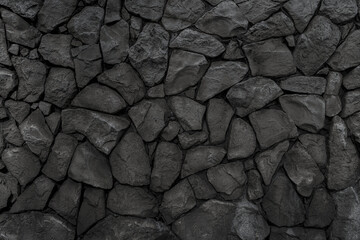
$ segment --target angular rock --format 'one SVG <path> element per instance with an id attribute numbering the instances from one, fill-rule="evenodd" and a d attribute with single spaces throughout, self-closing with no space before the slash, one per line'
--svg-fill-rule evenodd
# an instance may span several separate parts
<path id="1" fill-rule="evenodd" d="M 19 78 L 19 83 L 17 97 L 19 99 L 23 99 L 27 102 L 34 102 L 38 101 L 40 97 L 44 90 L 44 86 L 46 75 L 46 68 L 44 64 L 39 61 L 34 60 L 30 60 L 22 57 L 12 57 L 12 62 L 15 68 L 17 74 Z"/>
<path id="2" fill-rule="evenodd" d="M 16 14 L 3 8 L 0 10 L 2 19 L 5 24 L 6 34 L 7 40 L 31 48 L 35 48 L 38 43 L 39 43 L 41 35 L 40 31 L 31 25 L 22 18 Z"/>
<path id="3" fill-rule="evenodd" d="M 0 57 L 0 63 L 3 65 L 11 66 L 12 64 L 9 56 L 7 42 L 6 38 L 6 34 L 4 24 L 2 20 L 0 20 L 0 48 L 1 52 Z"/>
<path id="4" fill-rule="evenodd" d="M 312 75 L 316 73 L 319 69 L 330 57 L 334 52 L 340 40 L 340 32 L 337 26 L 331 22 L 328 18 L 321 16 L 315 16 L 312 20 L 304 33 L 300 35 L 297 41 L 296 46 L 293 53 L 297 68 L 298 68 L 306 75 Z"/>
<path id="5" fill-rule="evenodd" d="M 185 131 L 194 130 L 200 130 L 202 129 L 202 125 L 203 117 L 205 113 L 206 109 L 206 107 L 191 99 L 186 97 L 180 96 L 173 96 L 175 97 L 171 97 L 168 101 L 169 106 L 182 126 Z"/>
<path id="6" fill-rule="evenodd" d="M 335 0 L 323 0 L 320 9 L 320 13 L 323 14 L 332 20 L 336 24 L 344 22 L 350 20 L 355 17 L 358 13 L 358 8 L 357 1 L 355 0 L 347 0 L 343 1 Z"/>
<path id="7" fill-rule="evenodd" d="M 37 176 L 40 171 L 41 166 L 38 158 L 28 150 L 23 147 L 14 147 L 12 148 L 8 148 L 3 151 L 1 159 L 5 164 L 8 171 L 19 181 L 20 185 L 25 186 Z"/>
<path id="8" fill-rule="evenodd" d="M 83 239 L 86 240 L 90 240 L 107 239 L 111 240 L 122 239 L 139 239 L 156 240 L 161 239 L 174 240 L 178 240 L 171 231 L 166 225 L 161 222 L 158 222 L 153 219 L 149 218 L 141 218 L 120 216 L 116 216 L 108 215 L 107 217 L 100 221 L 92 228 L 86 233 Z"/>
<path id="9" fill-rule="evenodd" d="M 359 44 L 360 30 L 355 30 L 347 36 L 347 37 L 343 42 L 336 50 L 328 62 L 331 68 L 337 71 L 342 71 L 360 64 L 360 49 Z"/>
<path id="10" fill-rule="evenodd" d="M 49 203 L 49 207 L 55 211 L 61 216 L 71 223 L 76 224 L 78 212 L 79 205 L 80 205 L 82 185 L 79 183 L 75 182 L 70 179 L 66 179 L 62 184 L 59 189 L 54 195 L 51 199 Z"/>
<path id="11" fill-rule="evenodd" d="M 132 105 L 137 102 L 144 98 L 146 90 L 143 81 L 139 77 L 135 71 L 129 64 L 125 63 L 120 63 L 122 64 L 116 65 L 110 69 L 105 71 L 97 77 L 99 82 L 117 90 L 129 105 Z"/>
<path id="12" fill-rule="evenodd" d="M 10 92 L 12 92 L 14 88 L 18 85 L 18 79 L 14 72 L 9 70 L 5 68 L 0 68 L 0 96 L 3 98 L 7 98 Z"/>
<path id="13" fill-rule="evenodd" d="M 234 218 L 236 207 L 234 203 L 216 200 L 209 200 L 204 203 L 200 205 L 200 207 L 193 210 L 180 218 L 172 224 L 172 229 L 177 236 L 181 239 L 213 240 L 227 239 L 227 235 L 231 232 L 232 228 L 232 222 Z"/>
<path id="14" fill-rule="evenodd" d="M 79 92 L 72 101 L 71 105 L 75 106 L 103 112 L 113 114 L 118 112 L 126 107 L 126 103 L 122 97 L 115 91 L 103 85 L 98 84 L 94 83 L 89 85 Z"/>
<path id="15" fill-rule="evenodd" d="M 174 139 L 178 134 L 181 128 L 180 124 L 176 121 L 169 121 L 167 126 L 163 129 L 161 136 L 161 137 L 167 141 L 170 141 Z"/>
<path id="16" fill-rule="evenodd" d="M 187 212 L 192 209 L 196 204 L 196 200 L 192 188 L 187 179 L 184 179 L 173 187 L 168 191 L 164 193 L 163 199 L 159 210 L 166 223 L 171 223 L 177 219 L 180 215 Z"/>
<path id="17" fill-rule="evenodd" d="M 299 93 L 316 94 L 320 95 L 324 93 L 325 92 L 326 84 L 327 83 L 326 79 L 322 77 L 306 76 L 293 76 L 295 77 L 290 77 L 285 79 L 280 82 L 280 87 L 284 90 Z"/>
<path id="18" fill-rule="evenodd" d="M 244 197 L 241 201 L 236 204 L 236 209 L 235 216 L 233 221 L 233 225 L 235 229 L 236 235 L 242 239 L 256 240 L 259 239 L 264 239 L 268 236 L 270 232 L 270 228 L 267 222 L 262 215 L 258 206 L 252 203 L 245 198 Z"/>
<path id="19" fill-rule="evenodd" d="M 200 0 L 171 0 L 167 2 L 165 7 L 164 14 L 161 20 L 166 30 L 175 32 L 183 29 L 188 27 L 194 23 L 198 20 L 198 18 L 202 16 L 205 11 L 205 4 Z"/>
<path id="20" fill-rule="evenodd" d="M 60 133 L 56 136 L 52 149 L 46 162 L 41 171 L 50 178 L 56 181 L 61 181 L 65 179 L 72 157 L 78 143 L 76 139 L 72 136 Z"/>
<path id="21" fill-rule="evenodd" d="M 75 73 L 77 86 L 81 88 L 85 87 L 89 82 L 91 80 L 95 77 L 102 72 L 102 56 L 99 44 L 95 44 L 93 45 L 87 45 L 79 47 L 79 52 L 74 59 Z"/>
<path id="22" fill-rule="evenodd" d="M 121 1 L 113 0 L 108 0 L 106 3 L 106 11 L 104 21 L 105 25 L 106 24 L 118 21 L 121 19 L 120 11 L 121 12 L 122 3 Z"/>
<path id="23" fill-rule="evenodd" d="M 347 90 L 351 90 L 360 87 L 360 66 L 357 66 L 346 75 L 344 76 L 343 81 L 343 85 Z"/>
<path id="24" fill-rule="evenodd" d="M 359 98 L 360 94 L 360 90 L 358 89 L 356 90 L 348 91 L 344 94 L 342 102 L 343 102 L 343 108 L 341 112 L 341 116 L 345 118 L 359 111 L 360 111 L 360 100 Z"/>
<path id="25" fill-rule="evenodd" d="M 283 94 L 282 90 L 279 87 L 275 82 L 270 79 L 261 77 L 255 77 L 247 80 L 243 82 L 237 84 L 230 88 L 226 96 L 230 103 L 235 109 L 238 116 L 243 117 L 263 107 Z"/>
<path id="26" fill-rule="evenodd" d="M 142 1 L 144 0 L 125 0 L 125 6 L 128 11 L 137 15 L 140 15 L 140 17 L 153 21 L 158 21 L 162 16 L 166 1 L 164 0 Z"/>
<path id="27" fill-rule="evenodd" d="M 161 84 L 157 85 L 148 89 L 147 94 L 148 97 L 151 98 L 164 98 L 165 96 L 164 88 L 164 84 Z"/>
<path id="28" fill-rule="evenodd" d="M 262 206 L 266 214 L 269 221 L 278 226 L 291 226 L 299 224 L 305 221 L 305 208 L 301 199 L 293 187 L 290 181 L 283 172 L 279 172 L 275 177 L 264 197 L 262 202 Z"/>
<path id="29" fill-rule="evenodd" d="M 36 16 L 42 5 L 43 1 L 44 0 L 20 0 L 16 1 L 6 0 L 0 0 L 0 4 L 9 8 L 15 13 L 23 17 L 32 19 Z"/>
<path id="30" fill-rule="evenodd" d="M 287 95 L 284 95 L 279 98 L 280 103 L 282 108 L 287 114 L 294 122 L 296 126 L 310 132 L 316 133 L 324 127 L 325 121 L 325 102 L 323 98 L 316 95 L 312 95 L 291 94 Z"/>
<path id="31" fill-rule="evenodd" d="M 104 191 L 100 189 L 87 187 L 84 192 L 83 198 L 79 212 L 77 226 L 77 234 L 82 234 L 86 231 L 93 225 L 97 222 L 105 217 L 105 195 Z"/>
<path id="32" fill-rule="evenodd" d="M 18 214 L 2 214 L 0 218 L 1 223 L 0 226 L 0 232 L 5 236 L 12 236 L 13 240 L 32 239 L 44 240 L 51 238 L 54 240 L 75 239 L 75 232 L 72 226 L 60 217 L 55 214 L 43 213 L 36 211 L 32 211 Z"/>
<path id="33" fill-rule="evenodd" d="M 349 128 L 349 133 L 353 136 L 355 141 L 358 142 L 360 142 L 360 112 L 357 112 L 346 119 L 346 123 L 348 128 Z"/>
<path id="34" fill-rule="evenodd" d="M 112 173 L 110 167 L 108 160 L 105 156 L 96 149 L 94 146 L 87 141 L 77 146 L 72 158 L 68 173 L 69 177 L 79 182 L 82 182 L 91 185 L 95 187 L 106 189 L 111 189 L 113 185 Z"/>
<path id="35" fill-rule="evenodd" d="M 197 131 L 193 132 L 184 132 L 179 134 L 178 137 L 179 142 L 182 148 L 183 149 L 187 149 L 193 146 L 201 144 L 205 142 L 208 138 L 208 133 L 205 131 Z"/>
<path id="36" fill-rule="evenodd" d="M 327 160 L 328 158 L 327 154 L 326 137 L 321 135 L 315 134 L 302 134 L 304 135 L 300 135 L 298 139 L 305 148 L 312 158 L 316 162 L 320 169 L 321 168 L 325 168 L 327 164 Z"/>
<path id="37" fill-rule="evenodd" d="M 209 100 L 208 107 L 206 114 L 206 119 L 210 134 L 209 135 L 211 144 L 217 144 L 225 141 L 226 133 L 231 120 L 234 113 L 234 111 L 230 105 L 224 100 L 219 98 L 214 98 Z"/>
<path id="38" fill-rule="evenodd" d="M 130 132 L 125 135 L 114 149 L 110 156 L 110 163 L 113 175 L 120 183 L 124 184 L 128 184 L 133 186 L 137 186 L 148 185 L 150 182 L 151 169 L 149 156 L 147 155 L 144 144 L 141 138 L 138 134 Z"/>
<path id="39" fill-rule="evenodd" d="M 327 76 L 327 84 L 325 94 L 334 95 L 338 95 L 341 89 L 342 81 L 343 77 L 341 73 L 332 71 L 330 71 Z"/>
<path id="40" fill-rule="evenodd" d="M 248 44 L 243 46 L 243 49 L 248 59 L 252 75 L 254 76 L 277 77 L 289 75 L 295 73 L 296 69 L 293 57 L 288 47 L 284 44 L 280 38 L 276 38 L 254 43 Z"/>
<path id="41" fill-rule="evenodd" d="M 73 38 L 71 35 L 57 34 L 46 34 L 41 38 L 41 42 L 39 48 L 39 52 L 44 59 L 55 65 L 74 68 L 74 63 L 71 57 L 70 51 L 71 47 L 71 42 Z"/>
<path id="42" fill-rule="evenodd" d="M 254 131 L 249 123 L 240 118 L 236 118 L 232 120 L 229 131 L 230 132 L 228 140 L 228 144 L 227 157 L 229 160 L 249 157 L 253 154 L 256 148 L 256 137 Z"/>
<path id="43" fill-rule="evenodd" d="M 134 187 L 123 185 L 118 184 L 110 191 L 107 200 L 107 208 L 116 213 L 122 215 L 127 215 L 141 217 L 156 217 L 158 213 L 158 200 L 153 195 L 143 188 L 139 187 Z"/>
<path id="44" fill-rule="evenodd" d="M 193 29 L 185 29 L 179 33 L 179 35 L 172 40 L 169 45 L 170 48 L 177 48 L 202 54 L 209 57 L 214 57 L 218 56 L 225 51 L 225 48 L 221 42 L 211 35 L 192 30 Z"/>
<path id="45" fill-rule="evenodd" d="M 8 202 L 11 196 L 12 195 L 10 190 L 7 186 L 6 184 L 2 183 L 0 185 L 0 208 L 1 210 L 7 207 L 8 206 Z"/>
<path id="46" fill-rule="evenodd" d="M 358 199 L 359 199 L 360 189 L 359 182 L 355 185 L 347 188 L 341 191 L 335 192 L 332 194 L 336 207 L 335 219 L 333 221 L 330 227 L 329 235 L 330 239 L 345 239 L 354 240 L 360 237 L 359 231 L 360 229 L 359 223 L 360 217 L 359 219 L 360 205 Z"/>
<path id="47" fill-rule="evenodd" d="M 293 121 L 288 117 L 286 113 L 280 110 L 272 109 L 265 109 L 258 111 L 251 114 L 249 116 L 250 121 L 255 131 L 257 139 L 262 149 L 263 148 L 267 148 L 274 144 L 287 139 L 296 137 L 298 134 L 297 129 Z"/>
<path id="48" fill-rule="evenodd" d="M 243 80 L 248 71 L 248 66 L 244 63 L 240 62 L 224 61 L 220 61 L 216 62 L 213 62 L 202 79 L 198 90 L 196 99 L 203 102 L 211 98 L 234 85 L 234 84 L 238 83 Z"/>
<path id="49" fill-rule="evenodd" d="M 295 32 L 295 28 L 293 23 L 291 19 L 287 15 L 282 12 L 278 12 L 266 20 L 260 22 L 250 27 L 248 31 L 244 34 L 243 39 L 248 42 L 255 42 L 263 40 L 270 38 L 288 36 L 286 35 L 291 35 Z"/>
<path id="50" fill-rule="evenodd" d="M 335 216 L 335 204 L 331 196 L 327 193 L 326 189 L 322 188 L 315 190 L 308 209 L 307 208 L 306 220 L 304 224 L 305 226 L 310 227 L 314 227 L 323 228 L 327 226 L 331 223 Z"/>
<path id="51" fill-rule="evenodd" d="M 339 114 L 340 113 L 342 109 L 342 105 L 340 97 L 337 95 L 324 95 L 325 105 L 326 109 L 325 110 L 325 115 L 328 117 L 332 117 Z"/>
<path id="52" fill-rule="evenodd" d="M 150 189 L 156 192 L 162 192 L 168 190 L 179 176 L 181 169 L 183 157 L 181 151 L 177 145 L 173 143 L 165 142 L 160 142 L 157 147 L 155 154 L 153 166 L 151 174 L 151 180 Z"/>
<path id="53" fill-rule="evenodd" d="M 2 194 L 0 198 L 1 200 L 1 208 L 3 208 L 7 207 L 8 203 L 14 203 L 16 200 L 19 194 L 19 190 L 18 180 L 9 172 L 5 174 L 4 173 L 0 173 L 1 188 L 1 192 Z"/>
<path id="54" fill-rule="evenodd" d="M 257 170 L 250 170 L 247 174 L 248 183 L 247 192 L 247 193 L 249 200 L 255 200 L 260 198 L 264 196 L 262 185 L 262 180 L 261 176 Z"/>
<path id="55" fill-rule="evenodd" d="M 207 170 L 207 176 L 209 181 L 213 186 L 217 192 L 222 193 L 223 197 L 231 199 L 240 197 L 243 193 L 246 187 L 247 177 L 244 171 L 244 167 L 243 163 L 239 161 L 235 161 L 230 163 L 222 164 L 212 167 Z"/>
<path id="56" fill-rule="evenodd" d="M 170 58 L 169 65 L 166 78 L 164 84 L 165 95 L 172 95 L 177 94 L 183 91 L 192 86 L 196 85 L 205 73 L 208 67 L 208 62 L 204 56 L 199 54 L 186 51 L 178 50 L 173 50 Z"/>
<path id="57" fill-rule="evenodd" d="M 324 230 L 318 229 L 304 228 L 300 227 L 288 228 L 283 228 L 271 227 L 271 229 L 270 240 L 276 240 L 281 239 L 286 240 L 290 240 L 294 239 L 299 240 L 309 240 L 307 239 L 325 240 L 326 238 L 326 233 Z"/>
<path id="58" fill-rule="evenodd" d="M 109 154 L 116 144 L 118 139 L 122 136 L 124 132 L 128 127 L 130 123 L 128 120 L 120 116 L 116 116 L 105 114 L 83 109 L 66 109 L 61 112 L 62 118 L 62 130 L 66 133 L 71 133 L 78 132 L 86 136 L 91 143 L 98 149 L 106 154 Z"/>
<path id="59" fill-rule="evenodd" d="M 240 45 L 242 44 L 240 41 L 232 40 L 231 39 L 226 48 L 225 54 L 224 52 L 223 58 L 226 60 L 234 60 L 241 59 L 245 58 L 245 57 L 242 50 Z"/>
<path id="60" fill-rule="evenodd" d="M 136 42 L 129 50 L 129 59 L 132 65 L 138 71 L 146 85 L 151 87 L 160 82 L 164 76 L 166 72 L 168 63 L 168 52 L 169 34 L 158 24 L 150 23 L 145 25 Z"/>
<path id="61" fill-rule="evenodd" d="M 195 25 L 197 28 L 206 33 L 219 35 L 221 37 L 233 37 L 238 36 L 246 32 L 248 24 L 248 22 L 237 5 L 231 1 L 225 1 L 220 3 L 209 11 L 208 11 L 201 17 L 197 21 Z"/>
<path id="62" fill-rule="evenodd" d="M 195 173 L 209 168 L 214 166 L 220 163 L 224 157 L 226 153 L 225 149 L 221 147 L 211 146 L 198 146 L 187 151 L 186 154 L 183 165 L 182 164 L 181 178 L 186 177 Z"/>
<path id="63" fill-rule="evenodd" d="M 73 36 L 81 41 L 85 44 L 96 44 L 99 40 L 99 35 L 100 29 L 104 16 L 104 9 L 100 7 L 96 6 L 87 6 L 78 13 L 71 18 L 67 25 L 68 30 Z"/>
<path id="64" fill-rule="evenodd" d="M 1 131 L 4 138 L 7 142 L 16 146 L 22 146 L 24 142 L 23 137 L 19 129 L 16 124 L 15 120 L 11 119 L 0 123 Z"/>
<path id="65" fill-rule="evenodd" d="M 284 5 L 284 7 L 293 20 L 296 28 L 301 34 L 305 29 L 309 23 L 318 7 L 320 2 L 320 0 L 288 0 Z"/>
<path id="66" fill-rule="evenodd" d="M 209 182 L 205 173 L 200 173 L 198 174 L 194 174 L 188 177 L 188 180 L 190 184 L 197 199 L 199 199 L 206 200 L 215 198 L 217 193 L 214 188 Z"/>
<path id="67" fill-rule="evenodd" d="M 54 112 L 45 118 L 46 122 L 47 123 L 49 127 L 52 132 L 52 133 L 56 134 L 59 129 L 60 125 L 61 118 L 61 114 L 58 112 Z"/>
<path id="68" fill-rule="evenodd" d="M 34 210 L 38 210 L 40 211 L 44 209 L 55 185 L 55 183 L 45 176 L 42 175 L 35 179 L 33 183 L 26 188 L 17 199 L 15 203 L 12 206 L 10 210 L 11 213 L 17 213 L 25 211 Z"/>
<path id="69" fill-rule="evenodd" d="M 329 140 L 328 145 L 330 154 L 329 159 L 327 179 L 327 185 L 329 189 L 334 190 L 340 190 L 348 187 L 353 185 L 359 179 L 360 167 L 360 161 L 356 147 L 348 135 L 347 127 L 344 121 L 340 117 L 336 116 L 333 117 L 329 132 Z"/>
<path id="70" fill-rule="evenodd" d="M 37 16 L 37 27 L 40 31 L 45 32 L 50 32 L 60 25 L 68 21 L 72 15 L 76 8 L 77 4 L 77 0 L 45 0 Z"/>
<path id="71" fill-rule="evenodd" d="M 293 181 L 297 188 L 297 191 L 302 195 L 306 197 L 310 196 L 314 188 L 316 187 L 324 181 L 324 176 L 320 171 L 315 161 L 300 142 L 296 142 L 285 155 L 284 166 L 288 176 Z"/>
<path id="72" fill-rule="evenodd" d="M 101 27 L 100 36 L 100 43 L 103 55 L 104 63 L 109 64 L 115 64 L 123 62 L 126 58 L 128 54 L 129 46 L 129 26 L 127 22 L 122 20 L 110 26 L 105 25 Z"/>
<path id="73" fill-rule="evenodd" d="M 262 176 L 263 180 L 266 185 L 270 184 L 273 176 L 276 171 L 281 160 L 283 156 L 287 151 L 289 146 L 289 142 L 287 140 L 276 145 L 274 148 L 266 150 L 256 155 L 255 160 L 258 169 Z"/>

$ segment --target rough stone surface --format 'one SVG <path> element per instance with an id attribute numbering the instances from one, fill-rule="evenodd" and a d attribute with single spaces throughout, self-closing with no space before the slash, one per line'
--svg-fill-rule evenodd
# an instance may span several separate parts
<path id="1" fill-rule="evenodd" d="M 183 149 L 187 149 L 193 146 L 195 146 L 204 143 L 208 138 L 208 133 L 205 131 L 196 131 L 192 132 L 185 132 L 181 133 L 178 135 L 178 139 L 180 144 Z"/>
<path id="2" fill-rule="evenodd" d="M 326 79 L 322 77 L 302 76 L 294 76 L 281 81 L 280 83 L 280 87 L 284 90 L 293 92 L 298 93 L 316 94 L 320 95 L 324 93 L 327 85 L 326 86 L 327 82 Z"/>
<path id="3" fill-rule="evenodd" d="M 270 240 L 283 239 L 289 240 L 294 239 L 304 240 L 308 239 L 325 240 L 326 238 L 326 234 L 324 230 L 298 227 L 290 228 L 282 228 L 272 227 L 271 230 Z"/>
<path id="4" fill-rule="evenodd" d="M 355 17 L 358 13 L 358 8 L 357 1 L 355 0 L 347 0 L 343 1 L 335 0 L 323 0 L 320 9 L 320 13 L 321 13 L 328 17 L 335 23 L 339 23 L 347 21 Z"/>
<path id="5" fill-rule="evenodd" d="M 353 68 L 348 74 L 344 75 L 343 82 L 342 82 L 344 87 L 348 90 L 350 90 L 355 89 L 360 87 L 360 66 Z"/>
<path id="6" fill-rule="evenodd" d="M 74 68 L 74 63 L 71 57 L 70 50 L 71 46 L 72 36 L 71 35 L 57 34 L 45 34 L 41 39 L 39 48 L 39 52 L 44 59 L 55 65 Z"/>
<path id="7" fill-rule="evenodd" d="M 197 199 L 206 200 L 215 198 L 215 197 L 217 193 L 213 186 L 210 184 L 205 173 L 201 173 L 197 174 L 193 174 L 187 178 L 194 192 L 194 194 Z"/>
<path id="8" fill-rule="evenodd" d="M 15 13 L 18 14 L 23 17 L 33 19 L 36 15 L 40 9 L 43 2 L 43 0 L 20 0 L 16 1 L 6 0 L 0 0 L 0 4 L 9 8 Z"/>
<path id="9" fill-rule="evenodd" d="M 126 0 L 125 2 L 125 6 L 128 11 L 141 16 L 142 17 L 146 19 L 154 21 L 158 21 L 162 16 L 163 14 L 163 10 L 165 6 L 166 1 L 164 0 L 145 1 L 141 0 Z"/>
<path id="10" fill-rule="evenodd" d="M 359 98 L 360 90 L 358 89 L 350 91 L 349 91 L 345 93 L 342 100 L 343 104 L 343 107 L 341 112 L 341 116 L 343 117 L 347 117 L 359 111 L 360 109 L 360 103 Z"/>
<path id="11" fill-rule="evenodd" d="M 326 167 L 328 158 L 327 150 L 326 137 L 321 135 L 315 134 L 303 134 L 299 136 L 299 140 L 306 150 L 310 155 L 320 168 L 322 168 Z"/>
<path id="12" fill-rule="evenodd" d="M 300 33 L 302 33 L 308 25 L 320 3 L 320 0 L 288 0 L 284 5 L 284 7 L 287 11 L 293 20 L 296 28 Z"/>
<path id="13" fill-rule="evenodd" d="M 18 80 L 14 72 L 4 68 L 1 68 L 0 71 L 0 96 L 3 98 L 7 98 L 9 94 L 18 84 Z"/>

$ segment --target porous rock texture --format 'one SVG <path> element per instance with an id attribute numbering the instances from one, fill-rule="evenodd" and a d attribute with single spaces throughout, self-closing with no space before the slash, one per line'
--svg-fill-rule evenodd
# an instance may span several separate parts
<path id="1" fill-rule="evenodd" d="M 0 0 L 0 240 L 335 240 L 360 240 L 360 1 L 354 0 Z"/>

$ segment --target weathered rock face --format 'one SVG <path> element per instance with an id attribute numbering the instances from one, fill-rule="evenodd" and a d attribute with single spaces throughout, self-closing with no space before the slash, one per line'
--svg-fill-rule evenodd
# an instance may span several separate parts
<path id="1" fill-rule="evenodd" d="M 343 97 L 343 108 L 341 112 L 341 116 L 343 117 L 347 117 L 359 111 L 360 109 L 360 105 L 359 98 L 360 90 L 358 89 L 355 90 L 346 92 Z"/>
<path id="2" fill-rule="evenodd" d="M 357 1 L 355 0 L 347 0 L 343 1 L 333 0 L 323 0 L 320 8 L 320 12 L 328 17 L 335 23 L 339 23 L 347 21 L 355 17 L 358 13 L 358 8 Z"/>
<path id="3" fill-rule="evenodd" d="M 9 8 L 15 13 L 25 18 L 28 18 L 33 19 L 36 15 L 40 9 L 43 2 L 43 0 L 22 0 L 16 1 L 4 0 L 0 0 L 0 4 Z"/>
<path id="4" fill-rule="evenodd" d="M 341 34 L 338 27 L 334 24 L 327 18 L 322 16 L 317 16 L 312 19 L 306 31 L 298 38 L 294 52 L 294 59 L 298 68 L 306 75 L 312 75 L 316 73 L 319 69 L 330 57 L 334 52 L 338 43 L 339 43 Z"/>
<path id="5" fill-rule="evenodd" d="M 316 94 L 320 95 L 324 93 L 325 92 L 326 84 L 327 83 L 326 79 L 322 77 L 300 76 L 294 76 L 281 81 L 280 84 L 281 89 L 288 91 L 299 93 Z"/>
<path id="6" fill-rule="evenodd" d="M 55 65 L 74 68 L 74 64 L 70 53 L 71 43 L 72 39 L 73 39 L 71 35 L 55 34 L 45 34 L 41 39 L 40 45 L 39 48 L 39 52 L 43 57 L 46 60 Z"/>
<path id="7" fill-rule="evenodd" d="M 290 228 L 283 228 L 271 227 L 271 231 L 270 240 L 283 239 L 289 240 L 294 239 L 304 240 L 309 239 L 325 240 L 326 238 L 326 234 L 324 230 L 298 227 Z"/>
<path id="8" fill-rule="evenodd" d="M 18 80 L 14 72 L 11 71 L 4 68 L 1 68 L 0 71 L 0 96 L 3 98 L 7 98 L 7 97 L 12 90 L 18 85 Z"/>
<path id="9" fill-rule="evenodd" d="M 319 5 L 320 1 L 321 0 L 288 0 L 284 5 L 284 7 L 287 11 L 293 20 L 296 28 L 299 32 L 303 32 L 309 23 Z"/>
<path id="10" fill-rule="evenodd" d="M 146 19 L 154 21 L 158 21 L 162 16 L 163 14 L 163 10 L 165 6 L 166 1 L 164 0 L 147 1 L 139 0 L 126 0 L 125 2 L 125 6 L 128 11 L 141 16 L 142 17 Z"/>

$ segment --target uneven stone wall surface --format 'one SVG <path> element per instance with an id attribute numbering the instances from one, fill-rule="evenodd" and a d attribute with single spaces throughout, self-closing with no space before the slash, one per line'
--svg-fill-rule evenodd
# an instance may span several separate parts
<path id="1" fill-rule="evenodd" d="M 0 0 L 0 240 L 299 240 L 360 240 L 360 31 L 360 0 Z"/>

